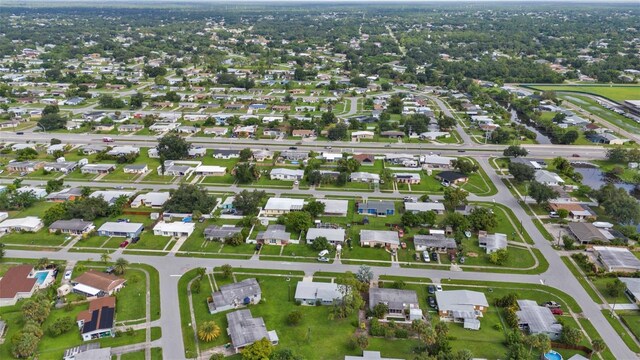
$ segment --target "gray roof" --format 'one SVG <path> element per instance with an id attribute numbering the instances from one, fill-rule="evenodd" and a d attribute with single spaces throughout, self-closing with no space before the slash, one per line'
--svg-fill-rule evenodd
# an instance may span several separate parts
<path id="1" fill-rule="evenodd" d="M 375 209 L 377 213 L 378 212 L 386 213 L 389 209 L 395 211 L 395 206 L 394 202 L 390 201 L 369 201 L 365 203 L 364 202 L 358 203 L 358 209 L 364 209 L 365 211 L 368 209 Z"/>
<path id="2" fill-rule="evenodd" d="M 391 309 L 402 309 L 409 308 L 412 304 L 416 307 L 419 307 L 418 297 L 414 290 L 403 290 L 387 288 L 371 288 L 369 292 L 369 306 L 372 310 L 377 304 L 382 303 L 386 304 Z"/>
<path id="3" fill-rule="evenodd" d="M 113 222 L 105 222 L 97 231 L 103 231 L 123 233 L 129 233 L 136 232 L 144 227 L 142 223 Z"/>
<path id="4" fill-rule="evenodd" d="M 236 234 L 241 232 L 243 228 L 242 227 L 228 226 L 221 227 L 221 226 L 212 225 L 212 226 L 207 227 L 204 231 L 205 238 L 224 239 L 229 238 Z"/>
<path id="5" fill-rule="evenodd" d="M 329 214 L 335 214 L 339 213 L 348 214 L 348 200 L 323 199 L 317 199 L 318 202 L 325 204 L 325 208 L 324 213 Z"/>
<path id="6" fill-rule="evenodd" d="M 444 212 L 445 208 L 443 203 L 429 202 L 405 202 L 404 205 L 406 211 L 419 212 L 433 211 L 440 212 Z"/>
<path id="7" fill-rule="evenodd" d="M 235 348 L 247 346 L 263 338 L 269 338 L 263 318 L 253 318 L 249 309 L 244 309 L 236 311 L 226 314 L 228 325 L 227 330 L 232 343 Z"/>
<path id="8" fill-rule="evenodd" d="M 286 241 L 290 240 L 290 233 L 286 232 L 284 225 L 269 225 L 266 231 L 260 232 L 257 235 L 256 240 L 267 240 L 271 239 L 286 240 Z"/>
<path id="9" fill-rule="evenodd" d="M 479 237 L 479 241 L 480 247 L 485 247 L 488 253 L 498 250 L 507 248 L 507 238 L 506 234 L 498 233 L 493 234 L 488 234 Z"/>
<path id="10" fill-rule="evenodd" d="M 345 285 L 339 285 L 336 283 L 316 282 L 304 281 L 299 281 L 296 287 L 295 295 L 295 299 L 314 299 L 326 302 L 330 302 L 337 299 L 341 299 L 343 295 L 339 289 Z"/>
<path id="11" fill-rule="evenodd" d="M 307 230 L 306 239 L 307 241 L 314 240 L 318 237 L 324 237 L 330 242 L 343 242 L 345 238 L 345 230 L 341 228 L 336 229 L 330 228 L 311 228 Z"/>
<path id="12" fill-rule="evenodd" d="M 82 231 L 88 227 L 92 226 L 93 223 L 89 221 L 85 221 L 81 219 L 73 219 L 69 220 L 60 220 L 56 221 L 49 226 L 49 230 L 61 230 Z"/>
<path id="13" fill-rule="evenodd" d="M 516 313 L 519 325 L 525 325 L 528 327 L 530 334 L 549 333 L 554 333 L 559 332 L 562 328 L 549 308 L 538 305 L 535 301 L 529 300 L 517 300 L 518 306 L 521 308 Z"/>
<path id="14" fill-rule="evenodd" d="M 457 248 L 457 243 L 456 245 L 455 239 L 447 237 L 443 234 L 431 234 L 427 235 L 415 235 L 413 240 L 415 246 L 423 246 L 429 248 L 442 248 L 453 249 Z"/>
<path id="15" fill-rule="evenodd" d="M 486 298 L 484 294 L 480 292 L 467 290 L 451 290 L 447 291 L 440 291 L 436 292 L 436 300 L 440 311 L 464 311 L 473 310 L 473 306 L 480 306 L 487 307 L 489 306 Z"/>
<path id="16" fill-rule="evenodd" d="M 51 200 L 64 200 L 68 199 L 73 196 L 81 196 L 84 189 L 80 188 L 68 188 L 60 191 L 59 192 L 51 193 L 46 197 L 46 199 Z"/>
<path id="17" fill-rule="evenodd" d="M 145 164 L 129 164 L 124 166 L 124 169 L 139 170 L 146 168 L 148 166 Z"/>
<path id="18" fill-rule="evenodd" d="M 384 358 L 382 357 L 380 352 L 378 351 L 368 351 L 364 350 L 362 356 L 348 356 L 348 355 L 344 357 L 344 360 L 399 360 L 401 359 L 391 358 Z"/>
<path id="19" fill-rule="evenodd" d="M 628 292 L 632 294 L 634 298 L 639 299 L 640 299 L 640 278 L 617 278 L 620 280 L 624 283 L 625 283 L 627 288 Z"/>
<path id="20" fill-rule="evenodd" d="M 607 239 L 603 233 L 591 223 L 575 222 L 569 222 L 568 226 L 569 230 L 580 242 L 587 243 L 594 241 L 607 241 Z"/>
<path id="21" fill-rule="evenodd" d="M 609 247 L 594 246 L 593 249 L 597 252 L 602 263 L 611 270 L 622 269 L 631 269 L 640 270 L 640 260 L 631 252 L 627 248 Z"/>
<path id="22" fill-rule="evenodd" d="M 366 242 L 376 242 L 392 244 L 399 244 L 399 239 L 397 231 L 373 230 L 360 230 L 360 240 Z"/>
<path id="23" fill-rule="evenodd" d="M 228 306 L 237 303 L 241 304 L 246 297 L 252 298 L 261 294 L 261 289 L 255 277 L 231 284 L 220 286 L 220 291 L 212 293 L 213 302 L 215 307 L 218 308 Z"/>

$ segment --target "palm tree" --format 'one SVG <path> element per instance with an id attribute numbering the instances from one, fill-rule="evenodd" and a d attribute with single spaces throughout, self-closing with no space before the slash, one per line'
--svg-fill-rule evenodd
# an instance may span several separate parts
<path id="1" fill-rule="evenodd" d="M 124 274 L 129 264 L 129 263 L 126 259 L 122 258 L 118 258 L 115 263 L 114 268 L 116 274 Z"/>
<path id="2" fill-rule="evenodd" d="M 595 353 L 599 353 L 605 350 L 606 349 L 606 345 L 604 341 L 602 339 L 598 338 L 593 340 L 591 345 L 592 345 L 593 350 Z"/>
<path id="3" fill-rule="evenodd" d="M 36 265 L 36 268 L 40 269 L 44 269 L 49 263 L 49 259 L 45 257 L 39 259 Z"/>
<path id="4" fill-rule="evenodd" d="M 109 254 L 105 252 L 101 256 L 101 261 L 106 264 L 107 263 L 111 260 L 111 258 Z"/>
<path id="5" fill-rule="evenodd" d="M 200 340 L 205 342 L 209 342 L 217 338 L 221 334 L 221 330 L 219 326 L 213 321 L 208 321 L 201 324 L 198 329 L 198 336 Z"/>

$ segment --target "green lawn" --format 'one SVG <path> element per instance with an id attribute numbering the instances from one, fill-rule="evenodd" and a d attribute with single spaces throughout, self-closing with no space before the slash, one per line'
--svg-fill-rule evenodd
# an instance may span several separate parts
<path id="1" fill-rule="evenodd" d="M 640 92 L 640 86 L 634 85 L 606 85 L 536 85 L 531 88 L 543 91 L 555 91 L 578 92 L 587 93 L 601 96 L 615 101 L 621 103 L 626 100 L 638 99 L 638 95 Z"/>
<path id="2" fill-rule="evenodd" d="M 598 291 L 605 299 L 609 304 L 626 304 L 631 302 L 624 293 L 616 297 L 610 296 L 606 289 L 607 284 L 614 282 L 615 278 L 590 278 L 591 281 L 595 286 Z"/>
<path id="3" fill-rule="evenodd" d="M 0 238 L 1 243 L 9 244 L 32 245 L 47 246 L 59 246 L 63 244 L 67 235 L 62 234 L 58 235 L 51 233 L 45 228 L 35 233 L 23 232 L 12 232 L 5 235 Z"/>
<path id="4" fill-rule="evenodd" d="M 603 315 L 630 349 L 632 351 L 636 353 L 640 353 L 640 348 L 634 340 L 637 335 L 631 335 L 626 331 L 621 322 L 624 320 L 613 317 L 610 310 L 602 310 Z M 630 328 L 635 327 L 636 332 L 640 327 L 640 316 L 631 312 L 624 312 L 628 314 L 625 319 L 626 323 L 631 325 Z"/>

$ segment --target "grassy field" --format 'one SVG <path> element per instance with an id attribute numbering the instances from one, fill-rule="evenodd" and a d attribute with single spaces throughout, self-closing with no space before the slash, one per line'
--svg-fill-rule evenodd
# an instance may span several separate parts
<path id="1" fill-rule="evenodd" d="M 561 99 L 568 101 L 588 112 L 600 117 L 614 125 L 630 131 L 640 131 L 640 125 L 634 121 L 626 117 L 607 109 L 600 105 L 594 100 L 586 96 L 583 96 L 576 94 L 559 95 Z"/>
<path id="2" fill-rule="evenodd" d="M 640 99 L 640 86 L 630 85 L 550 85 L 536 85 L 531 88 L 543 91 L 556 91 L 579 92 L 592 94 L 601 96 L 621 103 L 625 100 Z"/>

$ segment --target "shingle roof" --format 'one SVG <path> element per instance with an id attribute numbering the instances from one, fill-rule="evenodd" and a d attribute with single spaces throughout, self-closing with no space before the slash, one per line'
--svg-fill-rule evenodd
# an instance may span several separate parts
<path id="1" fill-rule="evenodd" d="M 228 332 L 234 347 L 244 347 L 264 338 L 269 338 L 263 318 L 253 318 L 249 309 L 243 309 L 229 313 L 226 316 L 228 324 Z"/>
<path id="2" fill-rule="evenodd" d="M 372 230 L 360 230 L 360 240 L 366 242 L 376 242 L 392 244 L 399 244 L 399 239 L 397 231 Z"/>
<path id="3" fill-rule="evenodd" d="M 109 292 L 113 290 L 122 284 L 127 280 L 119 278 L 117 276 L 94 270 L 89 270 L 76 278 L 71 281 L 74 283 L 83 284 L 91 287 L 105 292 Z"/>
<path id="4" fill-rule="evenodd" d="M 28 276 L 34 268 L 30 265 L 16 265 L 18 266 L 11 267 L 0 280 L 0 299 L 12 299 L 19 293 L 29 292 L 33 289 L 36 282 L 36 278 L 28 278 Z"/>
<path id="5" fill-rule="evenodd" d="M 455 239 L 446 237 L 444 234 L 431 234 L 427 235 L 415 235 L 413 240 L 415 246 L 423 246 L 429 248 L 442 248 L 453 249 L 457 248 L 457 243 L 456 245 Z"/>
<path id="6" fill-rule="evenodd" d="M 251 277 L 250 279 L 246 279 L 239 282 L 221 286 L 219 291 L 213 293 L 212 295 L 214 306 L 217 308 L 227 306 L 237 302 L 242 303 L 246 297 L 252 298 L 256 295 L 261 295 L 261 289 L 256 279 Z"/>
<path id="7" fill-rule="evenodd" d="M 389 309 L 402 309 L 409 308 L 412 304 L 418 307 L 418 298 L 416 292 L 413 290 L 403 290 L 387 288 L 371 288 L 369 292 L 369 306 L 372 310 L 378 303 L 384 303 L 388 305 Z"/>
<path id="8" fill-rule="evenodd" d="M 568 225 L 569 231 L 581 242 L 603 241 L 607 241 L 607 239 L 602 232 L 601 232 L 593 225 L 589 223 L 575 222 L 570 222 Z"/>
<path id="9" fill-rule="evenodd" d="M 314 240 L 319 237 L 324 237 L 330 242 L 340 242 L 344 241 L 345 237 L 345 230 L 341 228 L 336 229 L 330 228 L 309 228 L 306 235 L 306 240 Z"/>
<path id="10" fill-rule="evenodd" d="M 60 220 L 56 221 L 49 226 L 49 230 L 62 230 L 81 231 L 85 230 L 85 229 L 93 224 L 89 221 L 85 221 L 81 219 L 72 219 L 70 220 Z"/>
<path id="11" fill-rule="evenodd" d="M 530 334 L 557 332 L 561 330 L 562 326 L 558 324 L 555 317 L 549 308 L 538 305 L 535 301 L 529 300 L 518 300 L 517 302 L 520 310 L 516 312 L 519 324 L 528 326 Z"/>

